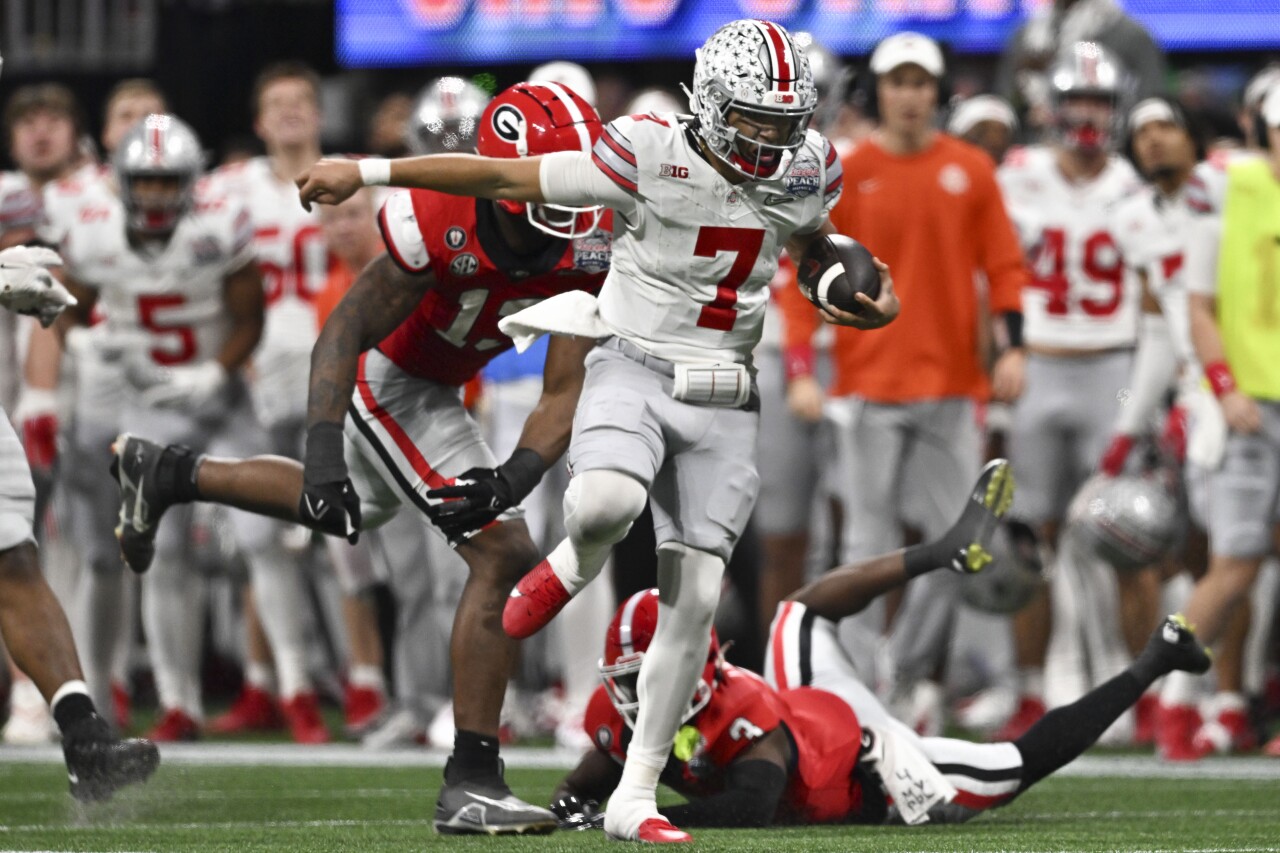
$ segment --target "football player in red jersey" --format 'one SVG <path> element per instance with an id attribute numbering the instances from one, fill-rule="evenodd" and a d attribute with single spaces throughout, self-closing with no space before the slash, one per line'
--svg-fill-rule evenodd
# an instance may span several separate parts
<path id="1" fill-rule="evenodd" d="M 127 561 L 148 549 L 164 510 L 176 503 L 205 499 L 304 524 L 326 533 L 354 539 L 361 527 L 382 524 L 403 506 L 427 513 L 468 564 L 471 573 L 455 617 L 452 639 L 456 741 L 437 806 L 435 825 L 440 832 L 513 833 L 552 831 L 556 824 L 553 814 L 516 799 L 505 785 L 498 755 L 499 711 L 517 647 L 500 625 L 503 604 L 515 583 L 540 557 L 517 507 L 566 448 L 591 339 L 557 338 L 549 344 L 541 399 L 510 459 L 498 466 L 461 401 L 460 386 L 513 342 L 498 330 L 498 319 L 540 300 L 570 290 L 598 291 L 608 267 L 611 242 L 599 208 L 570 209 L 469 199 L 420 189 L 390 195 L 378 217 L 388 251 L 365 269 L 328 319 L 312 352 L 305 464 L 275 456 L 237 460 L 196 457 L 180 446 L 162 447 L 125 435 L 116 444 L 123 498 L 121 542 Z M 589 151 L 602 130 L 595 110 L 559 84 L 517 84 L 493 99 L 480 120 L 478 151 L 489 156 L 515 157 L 567 150 Z"/>
<path id="2" fill-rule="evenodd" d="M 960 519 L 942 539 L 836 569 L 783 602 L 772 625 L 765 678 L 725 663 L 713 630 L 705 666 L 661 780 L 689 798 L 689 802 L 660 809 L 665 818 L 681 826 L 765 826 L 770 824 L 963 822 L 986 809 L 1003 805 L 1083 752 L 1157 678 L 1172 670 L 1204 671 L 1210 663 L 1206 652 L 1177 616 L 1165 620 L 1131 668 L 1072 704 L 1052 711 L 1014 743 L 981 744 L 947 738 L 923 738 L 892 717 L 858 678 L 835 633 L 837 620 L 862 610 L 881 594 L 925 572 L 944 567 L 962 571 L 985 564 L 990 535 L 1012 501 L 1008 461 L 998 459 L 985 468 Z M 564 828 L 588 829 L 602 824 L 598 801 L 615 786 L 625 760 L 639 699 L 636 676 L 657 624 L 657 590 L 647 590 L 625 601 L 609 626 L 600 670 L 604 683 L 593 696 L 584 723 L 596 746 L 560 784 L 551 803 Z"/>

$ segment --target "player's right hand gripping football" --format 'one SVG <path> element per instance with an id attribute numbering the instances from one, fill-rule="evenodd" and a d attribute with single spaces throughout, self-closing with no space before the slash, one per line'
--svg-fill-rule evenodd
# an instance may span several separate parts
<path id="1" fill-rule="evenodd" d="M 862 306 L 858 314 L 842 310 L 834 306 L 819 310 L 824 322 L 866 330 L 880 328 L 892 322 L 900 314 L 901 305 L 895 292 L 889 266 L 876 257 L 872 259 L 879 273 L 881 289 L 878 297 L 874 301 L 864 293 L 858 293 L 855 297 Z"/>
<path id="2" fill-rule="evenodd" d="M 342 428 L 339 424 L 320 423 L 314 425 L 308 430 L 304 463 L 303 487 L 298 506 L 299 519 L 304 525 L 327 534 L 344 537 L 353 545 L 358 541 L 361 521 L 360 500 L 349 477 L 343 454 Z"/>
<path id="3" fill-rule="evenodd" d="M 49 272 L 49 268 L 64 265 L 61 257 L 53 250 L 42 247 L 16 246 L 0 251 L 0 304 L 17 313 L 37 317 L 43 327 L 48 328 L 64 309 L 78 302 Z"/>

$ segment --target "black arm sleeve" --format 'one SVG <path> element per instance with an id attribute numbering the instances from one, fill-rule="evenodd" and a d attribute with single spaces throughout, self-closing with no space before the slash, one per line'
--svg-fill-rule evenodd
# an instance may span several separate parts
<path id="1" fill-rule="evenodd" d="M 1024 346 L 1023 327 L 1023 314 L 1018 311 L 1009 311 L 1002 314 L 1006 335 L 1006 346 L 1010 348 L 1020 348 Z"/>
<path id="2" fill-rule="evenodd" d="M 772 761 L 755 759 L 733 764 L 728 770 L 725 790 L 713 796 L 679 805 L 660 809 L 660 813 L 674 824 L 681 827 L 764 827 L 771 824 L 787 782 L 787 775 L 784 769 Z"/>

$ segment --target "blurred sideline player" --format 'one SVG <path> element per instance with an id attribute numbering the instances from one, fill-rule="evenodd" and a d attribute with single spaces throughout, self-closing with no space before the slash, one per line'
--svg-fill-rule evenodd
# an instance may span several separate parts
<path id="1" fill-rule="evenodd" d="M 1099 45 L 1083 41 L 1066 47 L 1051 73 L 1057 136 L 1052 145 L 1015 149 L 998 170 L 1005 200 L 1027 252 L 1030 280 L 1022 290 L 1027 358 L 1024 394 L 1014 407 L 1010 451 L 1021 489 L 1017 515 L 1039 530 L 1042 541 L 1056 547 L 1067 504 L 1101 457 L 1117 413 L 1117 394 L 1128 380 L 1137 327 L 1139 295 L 1127 278 L 1121 253 L 1110 227 L 1111 208 L 1139 188 L 1132 166 L 1115 154 L 1118 106 L 1125 86 L 1123 68 Z M 1064 546 L 1060 551 L 1053 589 L 1063 591 L 1052 604 L 1046 590 L 1013 618 L 1021 697 L 1016 711 L 996 738 L 1014 740 L 1046 712 L 1044 668 L 1054 613 L 1059 616 L 1058 634 L 1074 648 L 1082 627 L 1078 618 L 1061 619 L 1066 608 L 1082 609 L 1078 598 L 1088 592 Z M 1072 699 L 1084 690 L 1064 690 Z"/>
<path id="2" fill-rule="evenodd" d="M 1280 339 L 1280 297 L 1274 285 L 1280 231 L 1277 227 L 1280 197 L 1280 85 L 1272 84 L 1262 103 L 1260 115 L 1268 140 L 1267 156 L 1239 158 L 1228 165 L 1225 195 L 1220 216 L 1202 218 L 1194 225 L 1187 241 L 1186 268 L 1192 341 L 1210 387 L 1220 403 L 1229 431 L 1222 467 L 1211 473 L 1208 524 L 1210 539 L 1210 570 L 1196 585 L 1185 611 L 1205 641 L 1214 642 L 1256 581 L 1263 559 L 1275 549 L 1273 533 L 1280 502 Z M 1274 739 L 1266 747 L 1268 754 L 1280 754 L 1280 742 Z"/>
<path id="3" fill-rule="evenodd" d="M 0 248 L 32 242 L 42 215 L 41 194 L 44 186 L 74 171 L 79 156 L 78 139 L 83 125 L 79 106 L 72 92 L 61 84 L 41 84 L 19 88 L 7 100 L 4 111 L 4 126 L 9 154 L 18 170 L 0 174 Z M 14 408 L 8 410 L 23 436 L 23 444 L 36 482 L 39 508 L 45 507 L 57 453 L 58 416 L 56 399 L 31 388 L 33 376 L 23 377 L 25 340 L 19 340 L 28 329 L 7 312 L 0 319 L 0 344 L 15 357 L 0 363 L 0 370 L 6 374 L 4 382 L 14 392 L 23 386 Z M 55 732 L 45 701 L 32 681 L 11 666 L 10 715 L 2 733 L 5 743 L 40 743 L 49 741 Z M 69 599 L 64 577 L 51 577 L 57 596 Z"/>
<path id="4" fill-rule="evenodd" d="M 1012 145 L 1018 130 L 1017 119 L 1010 105 L 998 96 L 982 94 L 963 100 L 952 111 L 947 122 L 948 133 L 986 151 L 997 166 L 1001 164 Z"/>
<path id="5" fill-rule="evenodd" d="M 660 810 L 671 821 L 691 826 L 760 827 L 776 824 L 965 822 L 986 809 L 1003 806 L 1083 752 L 1158 677 L 1172 669 L 1205 670 L 1209 657 L 1175 616 L 1158 628 L 1134 666 L 1073 704 L 1052 712 L 1015 742 L 987 744 L 919 735 L 893 717 L 855 675 L 852 661 L 836 637 L 836 622 L 865 608 L 879 595 L 940 568 L 967 573 L 984 565 L 991 534 L 1013 498 L 1008 463 L 1000 459 L 987 466 L 958 520 L 941 539 L 838 568 L 783 601 L 772 627 L 765 679 L 724 662 L 714 633 L 697 688 L 683 706 L 683 724 L 661 778 L 690 801 Z M 636 697 L 636 673 L 651 650 L 657 611 L 657 589 L 634 594 L 618 611 L 609 629 L 599 669 L 604 683 L 594 695 L 586 724 L 596 746 L 555 790 L 552 807 L 566 828 L 584 829 L 599 825 L 598 804 L 624 770 L 638 708 L 648 699 Z"/>
<path id="6" fill-rule="evenodd" d="M 770 22 L 741 20 L 723 26 L 698 50 L 691 99 L 697 123 L 669 115 L 627 117 L 611 123 L 593 150 L 522 160 L 441 156 L 379 163 L 321 163 L 299 181 L 304 202 L 338 202 L 365 182 L 415 185 L 468 195 L 560 205 L 604 204 L 617 216 L 614 262 L 599 301 L 570 296 L 516 318 L 522 328 L 604 339 L 590 354 L 570 451 L 571 481 L 566 496 L 567 539 L 518 584 L 503 613 L 507 633 L 521 638 L 536 632 L 599 573 L 613 544 L 624 536 L 652 493 L 663 613 L 638 684 L 642 703 L 631 755 L 605 820 L 608 833 L 615 838 L 665 843 L 691 840 L 657 813 L 654 791 L 688 696 L 696 681 L 728 556 L 747 521 L 759 485 L 753 457 L 758 420 L 747 366 L 760 334 L 766 287 L 785 243 L 797 254 L 824 231 L 827 209 L 839 196 L 841 179 L 832 145 L 806 127 L 817 102 L 806 58 L 783 28 Z M 880 301 L 862 296 L 863 315 L 828 313 L 828 320 L 872 328 L 891 322 L 898 308 L 886 266 L 877 264 L 883 280 Z"/>
<path id="7" fill-rule="evenodd" d="M 125 556 L 131 563 L 146 551 L 166 508 L 176 503 L 206 499 L 305 524 L 328 534 L 355 538 L 362 522 L 374 528 L 406 506 L 428 515 L 468 564 L 470 574 L 454 619 L 451 649 L 457 734 L 437 805 L 435 827 L 446 833 L 521 833 L 553 830 L 554 816 L 511 795 L 498 755 L 499 713 L 517 646 L 503 631 L 498 616 L 515 581 L 538 560 L 517 505 L 564 452 L 582 382 L 583 358 L 592 341 L 560 337 L 550 343 L 542 397 L 513 455 L 499 467 L 461 400 L 460 386 L 512 342 L 498 328 L 498 319 L 555 294 L 599 287 L 609 263 L 609 234 L 599 226 L 601 209 L 475 200 L 436 192 L 407 190 L 390 194 L 379 216 L 387 252 L 363 270 L 326 324 L 315 346 L 310 375 L 305 463 L 274 456 L 238 460 L 201 457 L 124 435 L 119 443 Z M 487 158 L 445 154 L 413 161 L 521 163 L 524 157 L 564 150 L 586 153 L 600 132 L 599 118 L 587 103 L 559 85 L 517 84 L 496 97 L 481 118 L 477 145 Z M 356 175 L 371 162 L 325 160 L 308 173 L 346 166 Z M 475 498 L 441 503 L 432 494 L 466 487 Z"/>
<path id="8" fill-rule="evenodd" d="M 112 737 L 109 726 L 98 714 L 84 682 L 67 618 L 43 577 L 33 534 L 35 491 L 24 451 L 4 411 L 0 408 L 0 634 L 13 664 L 28 676 L 50 708 L 61 732 L 72 796 L 87 801 L 107 799 L 122 786 L 146 780 L 158 766 L 160 756 L 153 743 L 141 740 L 118 741 Z M 12 245 L 0 253 L 0 308 L 37 317 L 46 328 L 75 299 L 49 275 L 48 268 L 62 263 L 51 251 Z"/>
<path id="9" fill-rule="evenodd" d="M 68 287 L 81 303 L 65 316 L 61 329 L 87 324 L 98 304 L 105 315 L 87 357 L 122 360 L 125 382 L 119 424 L 167 440 L 206 446 L 223 443 L 249 420 L 239 373 L 260 339 L 263 324 L 261 280 L 252 252 L 252 226 L 245 208 L 222 194 L 218 185 L 202 177 L 203 152 L 193 131 L 171 115 L 151 115 L 126 132 L 113 159 L 113 181 L 62 182 L 46 195 L 50 219 L 59 226 Z M 153 544 L 157 567 L 144 578 L 142 614 L 163 714 L 151 734 L 158 741 L 196 738 L 203 717 L 200 674 L 206 590 L 205 579 L 191 570 L 184 518 Z M 119 563 L 102 560 L 91 567 L 89 633 L 101 651 L 93 656 L 99 685 L 109 679 L 112 653 L 132 625 L 121 621 L 119 599 L 126 594 Z M 89 451 L 105 455 L 109 444 Z"/>
<path id="10" fill-rule="evenodd" d="M 902 545 L 904 520 L 918 525 L 926 538 L 940 535 L 951 521 L 964 488 L 977 474 L 982 458 L 978 405 L 992 394 L 1006 402 L 1020 394 L 1023 363 L 1020 292 L 1025 275 L 1022 255 L 997 185 L 994 164 L 983 152 L 936 129 L 935 121 L 946 68 L 939 45 L 918 33 L 904 32 L 882 40 L 870 58 L 870 72 L 879 129 L 843 159 L 847 190 L 832 214 L 832 225 L 890 263 L 910 309 L 900 322 L 875 337 L 837 331 L 832 347 L 833 379 L 828 393 L 814 376 L 811 358 L 800 358 L 815 325 L 813 313 L 795 291 L 783 292 L 790 373 L 788 402 L 796 412 L 826 413 L 833 421 L 842 505 L 841 560 L 849 562 Z M 954 626 L 959 588 L 953 577 L 935 576 L 907 590 L 888 635 L 895 672 L 882 674 L 911 723 L 933 734 L 942 726 L 940 677 Z M 1006 344 L 989 377 L 979 347 L 980 314 L 975 276 L 981 272 L 989 283 L 991 312 L 1003 328 Z"/>
<path id="11" fill-rule="evenodd" d="M 310 354 L 318 332 L 313 302 L 327 280 L 329 258 L 315 215 L 299 207 L 291 179 L 320 157 L 320 82 L 317 73 L 301 63 L 285 62 L 266 67 L 255 79 L 252 99 L 256 132 L 268 153 L 214 173 L 229 195 L 247 206 L 253 223 L 255 253 L 262 271 L 266 302 L 266 321 L 262 342 L 253 357 L 249 389 L 258 426 L 237 437 L 241 454 L 272 452 L 295 458 L 302 446 Z M 327 742 L 329 736 L 308 671 L 304 613 L 309 605 L 297 554 L 289 551 L 282 538 L 288 528 L 264 518 L 234 512 L 231 518 L 251 573 L 243 598 L 247 657 L 243 690 L 226 714 L 210 722 L 210 731 L 225 732 L 277 727 L 284 716 L 295 742 Z M 367 555 L 355 553 L 349 559 L 367 561 Z M 330 551 L 340 561 L 345 549 Z"/>
<path id="12" fill-rule="evenodd" d="M 1221 163 L 1203 162 L 1202 143 L 1179 104 L 1163 97 L 1147 99 L 1134 107 L 1128 115 L 1125 150 L 1148 185 L 1119 203 L 1114 213 L 1114 234 L 1127 267 L 1134 271 L 1141 286 L 1142 310 L 1133 368 L 1111 441 L 1100 460 L 1099 471 L 1108 477 L 1122 474 L 1137 442 L 1159 430 L 1164 400 L 1171 386 L 1179 387 L 1178 408 L 1169 414 L 1168 451 L 1181 456 L 1179 444 L 1187 444 L 1184 478 L 1195 527 L 1204 529 L 1208 498 L 1205 471 L 1219 467 L 1226 431 L 1218 405 L 1201 386 L 1203 376 L 1191 344 L 1187 297 L 1183 268 L 1185 245 L 1194 219 L 1213 213 L 1220 207 L 1225 176 Z M 1155 738 L 1163 757 L 1177 759 L 1192 757 L 1192 740 L 1200 721 L 1193 702 L 1198 696 L 1198 679 L 1173 675 L 1163 686 L 1164 706 L 1156 715 L 1152 699 L 1139 704 L 1139 741 Z M 1247 720 L 1240 709 L 1224 710 L 1220 720 L 1237 732 Z M 1239 670 L 1226 676 L 1221 657 L 1214 663 L 1225 689 L 1238 689 Z M 1132 647 L 1137 634 L 1147 627 L 1141 619 L 1121 623 Z M 1189 417 L 1189 438 L 1177 436 L 1183 417 Z M 1184 599 L 1192 580 L 1174 584 Z M 1148 594 L 1153 603 L 1158 594 L 1152 589 Z M 1202 566 L 1191 566 L 1196 575 L 1203 571 Z"/>

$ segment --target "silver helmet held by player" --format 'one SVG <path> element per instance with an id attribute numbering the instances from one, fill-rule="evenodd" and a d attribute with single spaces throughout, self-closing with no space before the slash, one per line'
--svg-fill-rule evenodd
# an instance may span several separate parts
<path id="1" fill-rule="evenodd" d="M 442 77 L 427 84 L 418 95 L 409 119 L 405 126 L 405 143 L 411 152 L 416 155 L 474 151 L 480 118 L 490 100 L 490 95 L 474 83 L 458 77 Z"/>
<path id="2" fill-rule="evenodd" d="M 769 21 L 739 20 L 720 27 L 697 51 L 690 102 L 691 109 L 698 120 L 698 132 L 713 154 L 752 181 L 779 178 L 786 173 L 795 151 L 800 147 L 819 100 L 807 56 L 783 27 Z M 763 132 L 775 134 L 768 142 L 745 135 L 729 123 L 729 113 L 735 112 Z"/>
<path id="3" fill-rule="evenodd" d="M 151 114 L 128 131 L 119 144 L 112 159 L 112 164 L 126 213 L 128 228 L 144 234 L 164 234 L 172 231 L 194 203 L 195 186 L 204 169 L 205 158 L 199 139 L 189 126 L 172 115 Z M 172 192 L 157 193 L 139 190 L 138 181 L 147 178 L 167 178 L 176 180 Z"/>
<path id="4" fill-rule="evenodd" d="M 1084 548 L 1120 571 L 1132 571 L 1152 565 L 1173 546 L 1177 538 L 1179 515 L 1177 501 L 1158 475 L 1127 474 L 1114 477 L 1098 475 L 1086 482 L 1072 502 L 1068 516 L 1072 533 Z"/>
<path id="5" fill-rule="evenodd" d="M 979 572 L 966 578 L 961 586 L 962 598 L 966 604 L 980 611 L 998 614 L 1010 614 L 1022 609 L 1045 584 L 1045 561 L 1041 552 L 1039 539 L 1034 530 L 1024 522 L 1009 520 L 998 525 L 992 538 L 990 550 L 993 557 L 992 563 Z"/>
<path id="6" fill-rule="evenodd" d="M 1056 127 L 1063 144 L 1076 149 L 1095 150 L 1113 148 L 1118 138 L 1129 84 L 1129 79 L 1121 63 L 1106 48 L 1095 42 L 1082 41 L 1071 44 L 1064 48 L 1049 70 L 1050 101 Z M 1093 99 L 1108 104 L 1106 109 L 1083 110 L 1070 102 L 1081 99 Z"/>

